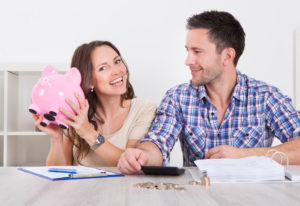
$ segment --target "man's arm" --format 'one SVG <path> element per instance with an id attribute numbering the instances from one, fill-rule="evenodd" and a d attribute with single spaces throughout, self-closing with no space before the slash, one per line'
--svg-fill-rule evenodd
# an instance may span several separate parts
<path id="1" fill-rule="evenodd" d="M 124 174 L 132 174 L 137 172 L 141 170 L 141 166 L 143 165 L 147 165 L 156 166 L 162 165 L 163 159 L 162 153 L 161 152 L 159 148 L 152 142 L 143 142 L 136 148 L 130 148 L 126 149 L 124 153 L 121 156 L 117 166 L 120 172 Z"/>
<path id="2" fill-rule="evenodd" d="M 265 108 L 266 124 L 270 129 L 275 136 L 280 139 L 283 143 L 279 145 L 274 147 L 252 148 L 237 148 L 232 146 L 224 145 L 213 148 L 208 151 L 205 158 L 239 158 L 249 156 L 257 155 L 261 156 L 266 154 L 268 150 L 273 149 L 283 152 L 288 156 L 289 160 L 289 164 L 300 164 L 300 115 L 298 111 L 294 108 L 291 102 L 290 98 L 282 94 L 276 89 L 274 89 L 267 99 L 265 104 Z M 280 157 L 276 155 L 275 160 L 280 161 Z M 283 159 L 284 163 L 287 161 Z"/>
<path id="3" fill-rule="evenodd" d="M 172 90 L 169 90 L 163 99 L 157 111 L 156 117 L 148 133 L 141 141 L 137 148 L 128 148 L 121 156 L 118 165 L 118 169 L 123 173 L 127 174 L 131 174 L 136 172 L 140 170 L 142 165 L 157 166 L 169 163 L 168 162 L 171 150 L 172 149 L 180 134 L 182 128 L 181 111 L 178 100 L 174 98 Z"/>
<path id="4" fill-rule="evenodd" d="M 237 148 L 232 146 L 226 145 L 218 146 L 209 150 L 206 155 L 205 158 L 209 159 L 230 158 L 240 158 L 250 156 L 262 156 L 266 154 L 270 149 L 274 149 L 281 152 L 285 153 L 288 157 L 289 161 L 289 164 L 296 164 L 300 165 L 300 138 L 299 138 L 292 140 L 273 147 L 253 148 Z M 276 161 L 280 162 L 280 156 L 276 155 L 274 158 Z M 283 164 L 286 164 L 286 158 L 282 158 Z"/>

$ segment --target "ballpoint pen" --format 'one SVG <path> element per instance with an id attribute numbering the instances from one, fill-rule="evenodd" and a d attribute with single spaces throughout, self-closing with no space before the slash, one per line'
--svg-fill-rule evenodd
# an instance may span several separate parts
<path id="1" fill-rule="evenodd" d="M 66 173 L 72 174 L 76 174 L 77 173 L 76 169 L 72 169 L 62 168 L 49 168 L 49 170 L 47 171 L 51 172 Z"/>
<path id="2" fill-rule="evenodd" d="M 99 171 L 101 172 L 93 173 L 85 173 L 79 174 L 81 173 L 74 174 L 70 173 L 69 176 L 71 178 L 77 178 L 92 177 L 104 176 L 108 176 L 108 174 L 104 171 Z"/>

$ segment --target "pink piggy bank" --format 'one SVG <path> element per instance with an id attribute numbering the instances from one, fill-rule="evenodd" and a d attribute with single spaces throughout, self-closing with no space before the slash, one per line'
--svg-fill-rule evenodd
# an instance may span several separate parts
<path id="1" fill-rule="evenodd" d="M 78 101 L 74 94 L 77 93 L 84 99 L 84 94 L 80 85 L 81 81 L 81 77 L 80 73 L 77 68 L 71 68 L 67 73 L 63 75 L 58 73 L 58 72 L 55 68 L 51 66 L 47 66 L 42 73 L 42 76 L 33 88 L 31 97 L 32 103 L 29 107 L 29 111 L 34 114 L 38 114 L 44 116 L 40 124 L 45 127 L 50 124 L 56 124 L 65 130 L 69 126 L 59 120 L 62 117 L 66 119 L 70 119 L 58 110 L 59 108 L 63 108 L 72 113 L 75 114 L 74 110 L 65 102 L 66 98 L 68 98 L 72 101 L 79 106 Z"/>

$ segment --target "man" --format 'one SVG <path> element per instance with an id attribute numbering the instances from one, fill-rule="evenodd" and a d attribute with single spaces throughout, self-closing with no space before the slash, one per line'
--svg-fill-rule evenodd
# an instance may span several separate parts
<path id="1" fill-rule="evenodd" d="M 142 140 L 138 147 L 134 149 L 128 149 L 122 154 L 117 167 L 123 173 L 130 174 L 139 171 L 142 165 L 167 165 L 169 160 L 170 152 L 178 138 L 183 152 L 184 166 L 194 166 L 195 159 L 212 158 L 239 158 L 254 155 L 265 155 L 271 148 L 273 137 L 277 137 L 283 143 L 272 148 L 287 154 L 290 164 L 300 164 L 300 125 L 300 116 L 291 104 L 291 100 L 282 94 L 278 89 L 240 73 L 236 68 L 239 58 L 244 50 L 245 40 L 245 34 L 239 22 L 229 12 L 209 11 L 190 17 L 187 24 L 188 31 L 186 41 L 187 56 L 186 64 L 190 69 L 192 76 L 192 81 L 188 84 L 182 84 L 171 89 L 167 92 L 158 109 L 157 115 L 148 134 Z"/>

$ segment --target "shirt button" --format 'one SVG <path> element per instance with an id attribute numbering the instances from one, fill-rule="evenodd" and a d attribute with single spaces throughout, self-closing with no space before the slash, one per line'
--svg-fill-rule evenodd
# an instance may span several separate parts
<path id="1" fill-rule="evenodd" d="M 194 135 L 192 134 L 194 133 L 189 133 L 190 136 Z"/>
<path id="2" fill-rule="evenodd" d="M 211 116 L 214 116 L 214 112 L 211 112 Z"/>

